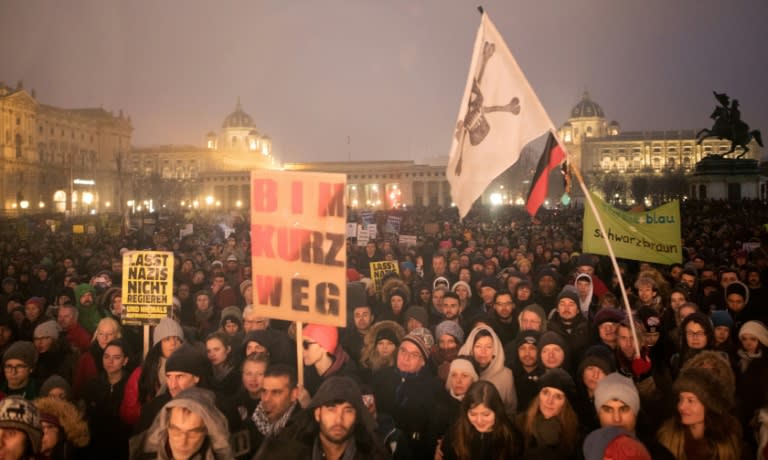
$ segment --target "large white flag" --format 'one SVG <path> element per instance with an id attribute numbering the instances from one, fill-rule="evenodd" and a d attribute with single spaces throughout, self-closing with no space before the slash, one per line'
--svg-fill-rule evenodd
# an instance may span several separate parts
<path id="1" fill-rule="evenodd" d="M 473 203 L 483 192 L 490 182 L 508 168 L 517 162 L 525 145 L 548 131 L 555 131 L 553 124 L 498 31 L 484 12 L 476 38 L 468 77 L 459 113 L 450 154 L 446 175 L 451 186 L 451 194 L 462 218 L 467 214 Z"/>

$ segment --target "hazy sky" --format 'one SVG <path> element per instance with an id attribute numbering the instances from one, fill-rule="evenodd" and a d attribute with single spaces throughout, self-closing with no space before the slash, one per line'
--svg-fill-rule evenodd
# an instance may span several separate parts
<path id="1" fill-rule="evenodd" d="M 172 143 L 204 145 L 206 132 L 220 129 L 223 118 L 233 110 L 238 96 L 260 131 L 272 137 L 276 153 L 285 161 L 315 161 L 431 158 L 448 154 L 480 17 L 475 8 L 481 3 L 498 27 L 554 122 L 560 126 L 585 89 L 624 130 L 704 128 L 712 125 L 708 117 L 715 103 L 710 91 L 717 89 L 741 100 L 743 119 L 768 135 L 768 0 L 492 0 L 483 2 L 451 0 L 252 0 L 242 1 L 178 0 L 0 0 L 0 80 L 12 86 L 22 79 L 26 88 L 35 88 L 39 102 L 69 108 L 102 106 L 110 111 L 122 109 L 133 118 L 135 146 Z"/>

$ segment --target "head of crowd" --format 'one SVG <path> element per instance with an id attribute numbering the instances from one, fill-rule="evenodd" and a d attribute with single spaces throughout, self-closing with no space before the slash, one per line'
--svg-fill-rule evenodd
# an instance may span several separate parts
<path id="1" fill-rule="evenodd" d="M 656 264 L 582 252 L 581 209 L 545 210 L 533 220 L 517 208 L 477 206 L 461 221 L 453 208 L 426 207 L 372 212 L 348 211 L 348 221 L 377 225 L 376 237 L 364 242 L 346 239 L 346 325 L 342 327 L 269 318 L 269 309 L 258 305 L 260 283 L 254 284 L 248 218 L 230 215 L 166 215 L 150 228 L 112 230 L 95 225 L 86 235 L 75 235 L 29 217 L 24 238 L 6 229 L 0 251 L 0 350 L 3 372 L 0 382 L 0 459 L 460 459 L 572 459 L 576 460 L 768 458 L 768 227 L 768 206 L 746 200 L 740 208 L 724 202 L 688 201 L 681 206 L 683 252 L 680 263 Z M 136 249 L 173 252 L 173 307 L 147 327 L 132 319 L 122 304 L 123 255 Z M 375 277 L 371 263 L 386 262 L 395 269 Z"/>

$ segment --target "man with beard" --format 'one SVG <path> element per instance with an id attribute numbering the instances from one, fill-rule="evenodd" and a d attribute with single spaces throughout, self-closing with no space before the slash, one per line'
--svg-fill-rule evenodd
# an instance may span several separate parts
<path id="1" fill-rule="evenodd" d="M 501 341 L 503 346 L 513 341 L 517 335 L 519 331 L 518 313 L 510 292 L 503 290 L 496 292 L 493 304 L 493 310 L 488 313 L 488 322 Z"/>
<path id="2" fill-rule="evenodd" d="M 257 459 L 265 458 L 300 459 L 314 458 L 360 460 L 365 459 L 382 460 L 390 457 L 384 450 L 383 444 L 374 433 L 375 425 L 373 418 L 363 402 L 362 395 L 356 382 L 346 377 L 331 377 L 322 384 L 310 402 L 299 426 L 280 443 L 276 444 L 268 451 L 261 452 Z"/>

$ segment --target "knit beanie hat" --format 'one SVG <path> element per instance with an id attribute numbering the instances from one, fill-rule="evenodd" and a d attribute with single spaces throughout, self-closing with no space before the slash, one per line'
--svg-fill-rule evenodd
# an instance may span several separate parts
<path id="1" fill-rule="evenodd" d="M 750 334 L 756 337 L 761 344 L 765 347 L 768 347 L 768 330 L 764 324 L 760 321 L 752 320 L 744 323 L 739 331 L 739 336 L 740 340 L 744 334 Z"/>
<path id="2" fill-rule="evenodd" d="M 206 377 L 209 373 L 209 363 L 206 352 L 202 348 L 189 343 L 185 343 L 174 351 L 167 359 L 165 367 L 165 372 L 185 372 L 201 378 Z"/>
<path id="3" fill-rule="evenodd" d="M 432 285 L 434 291 L 438 286 L 442 286 L 446 288 L 450 288 L 450 283 L 448 279 L 444 277 L 440 276 L 435 278 Z"/>
<path id="4" fill-rule="evenodd" d="M 429 330 L 425 328 L 416 328 L 407 334 L 403 339 L 403 341 L 409 341 L 418 347 L 422 354 L 425 361 L 429 360 L 430 353 L 435 343 L 434 338 Z"/>
<path id="5" fill-rule="evenodd" d="M 68 399 L 71 397 L 72 391 L 71 385 L 62 377 L 58 375 L 54 374 L 47 378 L 44 382 L 40 388 L 40 396 L 49 396 L 50 391 L 57 388 L 63 389 L 65 393 L 65 398 Z"/>
<path id="6" fill-rule="evenodd" d="M 500 289 L 499 288 L 498 278 L 491 276 L 486 276 L 481 280 L 480 287 L 490 287 L 496 290 Z"/>
<path id="7" fill-rule="evenodd" d="M 510 362 L 517 357 L 519 348 L 524 344 L 529 344 L 533 345 L 539 350 L 540 338 L 541 336 L 539 332 L 531 330 L 524 330 L 519 332 L 515 340 L 506 344 L 504 348 L 505 354 L 508 362 Z"/>
<path id="8" fill-rule="evenodd" d="M 584 441 L 583 450 L 585 460 L 603 460 L 605 457 L 614 460 L 651 460 L 651 456 L 640 442 L 633 437 L 631 433 L 622 428 L 614 426 L 608 426 L 592 431 Z"/>
<path id="9" fill-rule="evenodd" d="M 705 406 L 706 410 L 718 415 L 727 414 L 734 405 L 734 396 L 733 391 L 727 391 L 722 381 L 713 375 L 711 371 L 701 368 L 690 368 L 683 371 L 674 383 L 673 387 L 676 394 L 683 392 L 689 392 L 695 394 L 702 404 Z"/>
<path id="10" fill-rule="evenodd" d="M 22 361 L 30 368 L 34 368 L 37 364 L 38 354 L 36 349 L 32 342 L 28 341 L 16 341 L 4 352 L 2 361 L 4 365 L 9 359 L 16 359 Z"/>
<path id="11" fill-rule="evenodd" d="M 369 304 L 366 293 L 365 286 L 359 282 L 347 283 L 347 312 L 353 312 L 356 307 L 369 306 Z"/>
<path id="12" fill-rule="evenodd" d="M 570 299 L 579 305 L 580 301 L 579 302 L 578 292 L 575 287 L 576 286 L 570 285 L 566 285 L 561 291 L 558 296 L 557 301 L 559 305 L 560 300 L 565 298 Z"/>
<path id="13" fill-rule="evenodd" d="M 606 322 L 618 323 L 625 319 L 626 315 L 624 311 L 619 309 L 613 308 L 601 308 L 595 315 L 593 319 L 593 323 L 596 327 Z"/>
<path id="14" fill-rule="evenodd" d="M 711 313 L 711 320 L 715 328 L 720 327 L 728 327 L 729 329 L 733 327 L 733 320 L 730 314 L 727 310 L 716 310 Z"/>
<path id="15" fill-rule="evenodd" d="M 153 346 L 158 344 L 159 342 L 168 337 L 179 337 L 183 342 L 184 338 L 184 333 L 182 328 L 178 322 L 170 318 L 162 318 L 159 323 L 155 328 L 153 334 Z"/>
<path id="16" fill-rule="evenodd" d="M 559 334 L 553 331 L 548 331 L 540 336 L 538 347 L 541 351 L 545 346 L 553 344 L 557 345 L 564 351 L 567 356 L 568 352 L 568 347 L 567 343 L 563 337 Z"/>
<path id="17" fill-rule="evenodd" d="M 338 345 L 338 329 L 332 326 L 313 324 L 309 324 L 303 328 L 303 336 L 317 342 L 328 354 L 334 354 Z"/>
<path id="18" fill-rule="evenodd" d="M 390 328 L 383 328 L 377 332 L 375 339 L 376 344 L 381 340 L 387 340 L 394 344 L 395 346 L 399 346 L 400 342 L 395 331 Z"/>
<path id="19" fill-rule="evenodd" d="M 0 401 L 0 428 L 21 430 L 26 434 L 32 447 L 33 452 L 36 454 L 40 452 L 42 440 L 42 428 L 39 413 L 37 409 L 32 403 L 17 395 L 11 395 Z"/>
<path id="20" fill-rule="evenodd" d="M 413 305 L 408 308 L 405 314 L 405 320 L 412 318 L 420 322 L 423 327 L 427 327 L 429 325 L 429 321 L 427 312 L 425 308 L 421 306 Z"/>
<path id="21" fill-rule="evenodd" d="M 615 361 L 612 350 L 603 345 L 593 345 L 584 352 L 576 374 L 576 376 L 582 376 L 584 371 L 591 366 L 597 367 L 602 370 L 604 374 L 608 375 L 616 370 Z"/>
<path id="22" fill-rule="evenodd" d="M 632 379 L 628 378 L 617 372 L 614 372 L 607 375 L 602 379 L 598 383 L 594 393 L 594 404 L 597 411 L 599 412 L 602 405 L 611 400 L 618 400 L 623 402 L 632 409 L 636 416 L 640 409 L 640 398 L 636 387 Z"/>
<path id="23" fill-rule="evenodd" d="M 451 289 L 453 292 L 457 292 L 456 291 L 457 286 L 462 286 L 466 288 L 469 293 L 469 297 L 471 298 L 472 294 L 472 290 L 470 286 L 467 282 L 460 280 L 455 283 L 454 284 Z"/>
<path id="24" fill-rule="evenodd" d="M 252 281 L 250 280 L 244 280 L 244 281 L 240 283 L 239 288 L 241 295 L 245 296 L 244 295 L 245 290 L 249 287 L 252 286 Z"/>
<path id="25" fill-rule="evenodd" d="M 467 356 L 459 356 L 451 362 L 448 374 L 449 377 L 453 371 L 457 371 L 471 375 L 473 383 L 479 380 L 479 376 L 472 362 L 472 358 Z M 446 390 L 450 391 L 450 377 L 446 381 L 445 386 Z"/>
<path id="26" fill-rule="evenodd" d="M 576 387 L 572 378 L 565 370 L 558 368 L 553 369 L 548 369 L 544 374 L 540 376 L 537 382 L 537 387 L 540 393 L 543 388 L 548 387 L 557 389 L 563 392 L 570 403 L 573 405 L 577 394 Z"/>
<path id="27" fill-rule="evenodd" d="M 57 321 L 49 320 L 38 325 L 34 330 L 33 337 L 38 338 L 49 337 L 57 341 L 59 337 L 59 327 Z"/>
<path id="28" fill-rule="evenodd" d="M 26 305 L 30 304 L 35 305 L 42 311 L 44 310 L 45 299 L 44 298 L 35 296 L 36 297 L 30 297 L 30 298 L 26 300 L 25 305 Z"/>
<path id="29" fill-rule="evenodd" d="M 439 341 L 440 337 L 447 334 L 455 338 L 457 345 L 461 346 L 464 341 L 464 333 L 462 329 L 459 324 L 454 321 L 446 320 L 438 324 L 435 329 L 435 338 Z"/>

